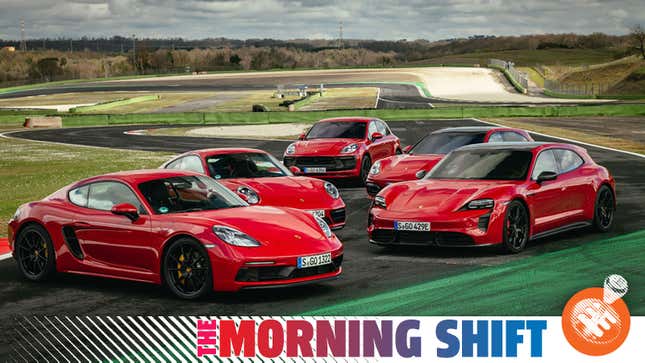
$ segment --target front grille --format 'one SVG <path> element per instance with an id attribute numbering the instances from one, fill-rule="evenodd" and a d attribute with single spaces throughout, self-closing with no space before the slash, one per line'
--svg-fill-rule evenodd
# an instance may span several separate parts
<path id="1" fill-rule="evenodd" d="M 285 157 L 283 161 L 286 167 L 296 166 L 301 169 L 308 167 L 325 167 L 327 171 L 334 171 L 351 170 L 356 167 L 356 159 L 352 156 L 337 157 L 323 156 L 314 156 L 310 157 Z"/>
<path id="2" fill-rule="evenodd" d="M 345 208 L 338 208 L 340 209 L 335 209 L 330 211 L 331 220 L 332 220 L 334 224 L 344 222 L 346 218 L 346 212 Z"/>
<path id="3" fill-rule="evenodd" d="M 474 245 L 472 238 L 466 234 L 455 232 L 431 232 L 409 231 L 398 231 L 391 229 L 375 229 L 372 233 L 371 238 L 374 242 L 382 244 L 424 245 L 449 246 L 465 246 Z"/>
<path id="4" fill-rule="evenodd" d="M 330 273 L 339 270 L 342 264 L 343 257 L 342 255 L 333 259 L 331 264 L 299 269 L 294 266 L 278 266 L 256 267 L 244 267 L 239 270 L 235 281 L 244 282 L 257 282 L 283 280 L 308 277 Z"/>
<path id="5" fill-rule="evenodd" d="M 371 196 L 375 196 L 381 189 L 378 185 L 373 183 L 368 182 L 366 183 L 366 187 L 367 193 Z"/>

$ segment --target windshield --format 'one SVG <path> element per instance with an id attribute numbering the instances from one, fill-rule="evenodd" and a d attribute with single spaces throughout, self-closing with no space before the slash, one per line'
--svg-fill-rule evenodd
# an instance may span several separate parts
<path id="1" fill-rule="evenodd" d="M 139 189 L 149 204 L 155 214 L 163 214 L 213 210 L 247 206 L 248 204 L 226 188 L 221 185 L 211 178 L 204 176 L 176 176 L 178 177 L 165 178 L 154 180 L 139 184 Z"/>
<path id="2" fill-rule="evenodd" d="M 422 139 L 410 150 L 409 154 L 446 154 L 462 146 L 479 143 L 483 143 L 486 133 L 443 132 L 443 133 L 431 134 Z"/>
<path id="3" fill-rule="evenodd" d="M 241 153 L 237 154 L 227 154 L 213 155 L 206 158 L 209 175 L 216 179 L 245 178 L 279 177 L 292 175 L 281 163 L 270 154 L 258 153 Z"/>
<path id="4" fill-rule="evenodd" d="M 532 160 L 532 153 L 529 151 L 507 150 L 459 150 L 451 153 L 434 168 L 427 176 L 428 179 L 470 179 L 493 180 L 525 180 Z"/>
<path id="5" fill-rule="evenodd" d="M 366 134 L 366 122 L 361 122 L 333 121 L 331 122 L 320 122 L 313 125 L 306 136 L 306 139 L 331 138 L 340 138 L 363 139 Z"/>

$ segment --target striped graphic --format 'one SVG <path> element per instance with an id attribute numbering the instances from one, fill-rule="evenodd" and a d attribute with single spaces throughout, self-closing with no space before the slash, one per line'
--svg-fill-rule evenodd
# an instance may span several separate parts
<path id="1" fill-rule="evenodd" d="M 197 356 L 197 321 L 214 319 L 245 320 L 253 320 L 257 325 L 265 319 L 285 321 L 285 317 L 238 316 L 234 317 L 180 316 L 48 316 L 15 317 L 12 327 L 3 334 L 7 344 L 1 352 L 0 360 L 14 362 L 111 362 L 128 363 L 151 362 L 297 362 L 312 361 L 312 359 L 294 358 L 284 358 L 268 359 L 263 357 L 249 358 L 236 357 L 230 358 L 223 358 L 213 355 Z M 318 358 L 319 362 L 367 362 L 364 358 L 339 359 L 331 358 Z M 315 321 L 314 317 L 303 317 L 299 319 Z"/>

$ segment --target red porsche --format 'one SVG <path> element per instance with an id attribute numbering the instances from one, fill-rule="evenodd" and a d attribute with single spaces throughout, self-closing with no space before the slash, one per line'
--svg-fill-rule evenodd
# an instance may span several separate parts
<path id="1" fill-rule="evenodd" d="M 284 154 L 283 162 L 288 168 L 297 167 L 296 174 L 303 174 L 323 178 L 358 178 L 362 183 L 366 180 L 368 173 L 373 162 L 393 155 L 402 153 L 399 138 L 394 135 L 385 122 L 379 119 L 355 117 L 347 117 L 345 118 L 334 118 L 321 120 L 313 125 L 306 134 L 300 135 L 300 140 L 289 145 Z"/>
<path id="2" fill-rule="evenodd" d="M 615 182 L 607 169 L 596 164 L 583 148 L 566 143 L 520 143 L 479 144 L 462 147 L 450 153 L 422 180 L 397 183 L 386 187 L 375 197 L 367 219 L 370 242 L 381 245 L 479 246 L 499 244 L 508 251 L 515 253 L 524 249 L 528 241 L 571 229 L 593 225 L 599 231 L 608 231 L 613 223 L 615 208 Z"/>
<path id="3" fill-rule="evenodd" d="M 462 146 L 479 143 L 496 142 L 521 142 L 534 141 L 526 130 L 503 127 L 485 127 L 457 127 L 440 129 L 427 135 L 415 144 L 405 148 L 405 154 L 393 156 L 379 160 L 372 165 L 366 183 L 367 192 L 371 198 L 387 185 L 398 182 L 421 179 L 449 152 Z"/>
<path id="4" fill-rule="evenodd" d="M 305 210 L 322 218 L 329 224 L 333 231 L 344 227 L 346 216 L 345 205 L 338 190 L 332 183 L 318 179 L 307 177 L 295 176 L 276 159 L 268 153 L 262 150 L 241 148 L 218 148 L 192 151 L 181 155 L 165 163 L 162 167 L 169 169 L 189 170 L 208 175 L 237 194 L 249 204 L 297 208 Z"/>
<path id="5" fill-rule="evenodd" d="M 52 276 L 57 271 L 164 284 L 177 296 L 188 299 L 197 298 L 212 290 L 235 291 L 242 289 L 293 285 L 316 282 L 337 277 L 341 272 L 343 246 L 322 219 L 297 209 L 255 206 L 250 206 L 236 195 L 210 177 L 187 171 L 159 170 L 143 170 L 110 174 L 86 179 L 63 188 L 40 201 L 28 203 L 19 207 L 9 223 L 9 242 L 20 271 L 29 280 L 40 281 Z"/>

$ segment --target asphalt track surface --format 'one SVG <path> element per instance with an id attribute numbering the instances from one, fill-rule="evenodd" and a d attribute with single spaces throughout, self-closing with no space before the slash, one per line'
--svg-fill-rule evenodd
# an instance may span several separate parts
<path id="1" fill-rule="evenodd" d="M 599 163 L 609 168 L 617 180 L 618 209 L 613 230 L 605 235 L 588 230 L 580 230 L 532 242 L 525 251 L 517 255 L 504 255 L 490 248 L 450 249 L 428 248 L 410 248 L 388 251 L 369 245 L 365 230 L 369 202 L 363 188 L 341 185 L 341 194 L 348 207 L 347 226 L 336 233 L 345 245 L 344 273 L 339 280 L 300 287 L 231 293 L 215 293 L 201 300 L 188 302 L 177 299 L 161 287 L 147 284 L 66 274 L 59 274 L 54 280 L 44 283 L 32 283 L 21 279 L 13 259 L 0 261 L 0 326 L 10 326 L 16 316 L 35 315 L 294 315 L 324 306 L 476 269 L 480 267 L 502 264 L 510 260 L 528 258 L 548 252 L 566 249 L 592 241 L 639 230 L 645 228 L 643 200 L 645 200 L 645 158 L 592 147 L 587 147 L 593 158 Z M 267 150 L 279 158 L 289 142 L 283 141 L 241 140 L 210 138 L 123 135 L 125 131 L 137 129 L 142 126 L 113 127 L 43 130 L 12 133 L 13 137 L 35 140 L 139 150 L 182 152 L 197 148 L 222 147 L 252 147 Z M 402 121 L 389 123 L 394 133 L 400 137 L 404 145 L 412 143 L 424 134 L 443 127 L 481 125 L 477 120 L 442 120 L 438 121 Z M 535 140 L 550 141 L 555 140 L 534 135 Z M 4 343 L 0 349 L 0 357 L 8 348 Z M 463 306 L 464 315 L 468 313 L 468 306 Z M 531 291 L 517 291 L 521 294 Z"/>

